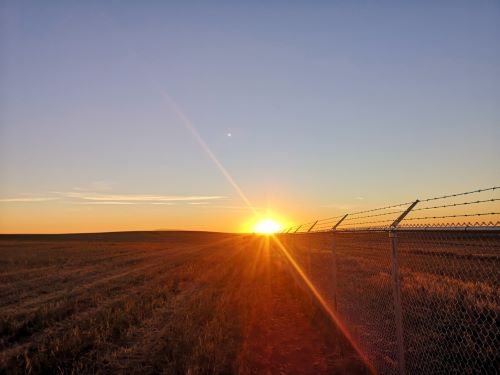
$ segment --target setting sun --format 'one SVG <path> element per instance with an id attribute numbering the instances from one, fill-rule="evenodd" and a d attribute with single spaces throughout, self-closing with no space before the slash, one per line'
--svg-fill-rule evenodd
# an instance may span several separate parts
<path id="1" fill-rule="evenodd" d="M 254 232 L 256 233 L 263 234 L 270 234 L 278 232 L 284 227 L 279 223 L 271 219 L 263 219 L 255 224 L 254 228 Z"/>

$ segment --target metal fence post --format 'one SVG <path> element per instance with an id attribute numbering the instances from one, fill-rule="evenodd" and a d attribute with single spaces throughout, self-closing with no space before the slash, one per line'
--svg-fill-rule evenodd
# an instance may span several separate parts
<path id="1" fill-rule="evenodd" d="M 332 255 L 332 287 L 333 307 L 335 311 L 336 313 L 338 308 L 337 301 L 337 257 L 335 243 L 335 234 L 333 231 L 332 236 L 332 243 L 331 247 Z"/>
<path id="2" fill-rule="evenodd" d="M 343 222 L 348 215 L 349 214 L 345 214 L 332 228 L 332 231 L 335 231 L 338 226 Z"/>
<path id="3" fill-rule="evenodd" d="M 337 254 L 335 244 L 335 232 L 337 227 L 344 221 L 348 214 L 345 214 L 332 228 L 332 243 L 331 247 L 332 255 L 332 286 L 333 306 L 336 313 L 338 308 L 337 297 L 337 272 L 338 274 L 337 265 Z"/>
<path id="4" fill-rule="evenodd" d="M 306 254 L 305 253 L 306 259 L 306 271 L 307 277 L 312 283 L 312 248 L 310 245 L 310 239 L 306 237 L 305 240 L 306 244 L 305 248 Z M 309 293 L 309 303 L 312 305 L 314 301 L 313 293 Z"/>
<path id="5" fill-rule="evenodd" d="M 316 220 L 309 229 L 308 232 L 312 232 L 311 231 L 315 226 L 318 222 L 318 220 Z"/>
<path id="6" fill-rule="evenodd" d="M 308 246 L 306 246 L 307 263 L 307 267 L 308 277 L 311 278 L 312 276 L 312 248 Z"/>
<path id="7" fill-rule="evenodd" d="M 396 334 L 398 349 L 398 360 L 399 374 L 404 375 L 406 367 L 405 364 L 405 353 L 403 337 L 402 307 L 401 294 L 401 289 L 397 253 L 397 235 L 395 230 L 391 230 L 389 233 L 391 244 L 391 253 L 392 275 L 393 293 L 395 314 Z"/>
<path id="8" fill-rule="evenodd" d="M 420 200 L 416 200 L 391 224 L 389 232 L 391 247 L 392 282 L 393 286 L 393 293 L 395 317 L 396 329 L 396 334 L 398 350 L 398 359 L 399 375 L 406 375 L 405 353 L 403 330 L 402 310 L 401 287 L 401 283 L 398 264 L 397 243 L 397 234 L 396 229 L 402 220 L 406 217 L 419 201 Z"/>

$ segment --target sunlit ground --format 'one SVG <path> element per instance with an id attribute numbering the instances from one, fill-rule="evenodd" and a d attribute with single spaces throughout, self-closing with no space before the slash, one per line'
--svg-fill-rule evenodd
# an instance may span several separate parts
<path id="1" fill-rule="evenodd" d="M 77 242 L 70 236 L 61 235 L 51 241 L 39 236 L 26 247 L 26 239 L 15 241 L 0 238 L 0 246 L 12 261 L 5 265 L 7 274 L 20 296 L 4 294 L 0 297 L 0 315 L 9 328 L 0 334 L 5 347 L 0 356 L 0 373 L 25 373 L 28 367 L 32 373 L 51 373 L 54 367 L 65 373 L 129 373 L 154 374 L 160 371 L 167 373 L 184 373 L 193 368 L 200 373 L 287 373 L 322 374 L 335 373 L 333 366 L 365 368 L 339 331 L 317 319 L 317 308 L 294 280 L 308 277 L 294 257 L 302 253 L 290 243 L 282 243 L 277 236 L 266 236 L 164 231 L 156 232 L 85 234 Z M 329 343 L 341 343 L 346 351 L 341 353 Z M 40 294 L 59 299 L 57 304 L 41 298 Z M 47 264 L 49 269 L 37 267 L 40 263 Z M 89 241 L 96 248 L 88 252 Z M 266 223 L 262 229 L 274 229 Z M 65 283 L 54 282 L 62 277 Z M 312 287 L 312 282 L 307 279 L 307 286 Z M 316 290 L 312 296 L 320 296 Z M 19 277 L 28 274 L 31 278 Z"/>

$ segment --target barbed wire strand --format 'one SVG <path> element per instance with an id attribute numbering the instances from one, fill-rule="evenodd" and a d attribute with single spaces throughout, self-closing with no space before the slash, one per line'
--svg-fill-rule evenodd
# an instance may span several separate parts
<path id="1" fill-rule="evenodd" d="M 472 201 L 459 203 L 455 203 L 444 205 L 435 206 L 419 208 L 413 209 L 412 212 L 426 210 L 433 209 L 446 208 L 460 206 L 478 204 L 482 203 L 500 201 L 500 198 L 491 198 L 493 199 L 482 200 Z"/>
<path id="2" fill-rule="evenodd" d="M 426 210 L 443 208 L 447 208 L 460 206 L 477 204 L 491 202 L 500 201 L 500 198 L 492 198 L 492 199 L 472 201 L 459 203 L 455 203 L 444 205 L 435 206 L 420 208 L 416 208 L 412 210 L 412 212 Z M 391 211 L 391 212 L 372 215 L 368 215 L 354 218 L 346 218 L 345 221 L 350 221 L 358 219 L 383 216 L 405 212 L 405 210 L 401 210 L 399 211 Z"/>
<path id="3" fill-rule="evenodd" d="M 443 199 L 447 199 L 448 198 L 462 196 L 467 195 L 484 192 L 489 191 L 493 191 L 497 189 L 500 189 L 500 186 L 494 186 L 494 187 L 482 189 L 479 189 L 461 193 L 459 193 L 448 195 L 441 196 L 428 198 L 420 200 L 420 202 L 425 202 Z"/>
<path id="4" fill-rule="evenodd" d="M 382 207 L 350 213 L 348 218 L 344 220 L 349 223 L 342 223 L 340 227 L 353 226 L 365 224 L 375 224 L 393 221 L 389 219 L 385 220 L 369 221 L 357 223 L 352 221 L 364 218 L 385 216 L 389 215 L 393 215 L 405 212 L 405 210 L 394 211 L 372 215 L 368 215 L 359 217 L 351 217 L 360 214 L 385 210 L 404 206 L 413 203 L 413 201 Z M 307 226 L 316 223 L 314 227 L 314 232 L 318 231 L 331 229 L 331 224 L 334 224 L 334 220 L 342 218 L 344 214 L 306 223 L 286 228 L 284 232 L 292 233 L 299 228 L 298 233 L 308 232 Z M 484 203 L 491 202 L 500 201 L 499 197 L 490 199 L 465 202 L 445 204 L 428 207 L 418 207 L 411 212 L 427 210 L 447 208 Z M 445 199 L 497 190 L 500 186 L 496 186 L 488 188 L 473 190 L 465 192 L 440 196 L 423 199 L 418 201 L 421 203 Z M 499 213 L 477 213 L 473 214 L 452 215 L 436 216 L 430 216 L 415 218 L 405 218 L 403 221 L 447 218 L 465 217 L 491 215 L 498 215 Z M 300 230 L 303 225 L 305 230 Z"/>
<path id="5" fill-rule="evenodd" d="M 450 218 L 465 217 L 485 216 L 488 215 L 500 215 L 500 212 L 490 212 L 488 213 L 484 213 L 464 214 L 451 215 L 437 216 L 430 216 L 424 217 L 408 218 L 404 220 L 406 221 L 421 220 Z"/>

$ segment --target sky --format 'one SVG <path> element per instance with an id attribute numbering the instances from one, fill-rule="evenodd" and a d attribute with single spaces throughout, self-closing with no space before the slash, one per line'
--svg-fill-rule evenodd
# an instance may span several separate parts
<path id="1" fill-rule="evenodd" d="M 1 1 L 0 12 L 0 233 L 45 233 L 167 229 L 242 231 L 256 216 L 272 216 L 287 225 L 358 209 L 409 201 L 416 198 L 499 185 L 500 174 L 500 3 L 491 1 L 406 1 L 402 2 L 300 1 L 205 2 L 199 1 L 43 1 Z"/>

